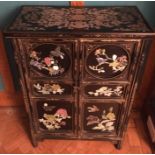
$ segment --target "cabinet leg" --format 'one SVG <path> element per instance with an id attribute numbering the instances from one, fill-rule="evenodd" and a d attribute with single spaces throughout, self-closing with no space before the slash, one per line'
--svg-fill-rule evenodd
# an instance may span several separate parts
<path id="1" fill-rule="evenodd" d="M 36 137 L 33 131 L 31 129 L 31 138 L 32 144 L 35 148 L 36 147 L 38 146 L 38 142 Z"/>
<path id="2" fill-rule="evenodd" d="M 121 149 L 122 147 L 122 141 L 118 141 L 115 145 L 115 146 L 117 149 Z"/>
<path id="3" fill-rule="evenodd" d="M 38 145 L 37 139 L 34 137 L 32 137 L 32 143 L 33 147 L 37 147 Z"/>

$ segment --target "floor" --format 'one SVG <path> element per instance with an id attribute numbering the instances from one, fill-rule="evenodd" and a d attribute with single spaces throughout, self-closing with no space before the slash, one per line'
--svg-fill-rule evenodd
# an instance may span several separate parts
<path id="1" fill-rule="evenodd" d="M 146 154 L 147 153 L 152 153 L 149 144 L 147 135 L 145 133 L 142 121 L 139 113 L 137 112 L 132 112 L 127 131 L 124 141 L 122 149 L 120 150 L 115 149 L 115 148 L 112 143 L 108 142 L 100 141 L 91 141 L 69 140 L 45 140 L 42 142 L 40 142 L 38 147 L 37 148 L 33 148 L 30 142 L 30 140 L 28 134 L 28 130 L 27 119 L 23 108 L 19 108 L 3 107 L 4 108 L 0 108 L 0 120 L 1 124 L 0 129 L 0 153 L 54 153 L 64 154 L 69 153 L 74 153 L 81 154 L 79 153 L 87 154 L 91 154 L 98 153 L 96 154 L 107 153 L 121 153 L 131 153 L 131 154 L 135 153 L 139 154 L 140 153 Z"/>

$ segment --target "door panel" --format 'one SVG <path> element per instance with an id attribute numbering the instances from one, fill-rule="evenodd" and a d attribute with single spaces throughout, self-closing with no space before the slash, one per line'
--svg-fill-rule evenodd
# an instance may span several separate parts
<path id="1" fill-rule="evenodd" d="M 116 81 L 117 80 L 131 80 L 132 72 L 134 70 L 135 64 L 138 60 L 138 56 L 139 52 L 137 47 L 140 43 L 140 40 L 126 40 L 122 41 L 110 40 L 106 40 L 98 41 L 94 40 L 82 40 L 81 55 L 82 56 L 81 63 L 82 68 L 81 66 L 82 77 L 81 77 L 83 81 L 92 81 L 95 79 L 102 81 L 112 80 Z M 131 66 L 131 61 L 134 62 Z"/>
<path id="2" fill-rule="evenodd" d="M 105 79 L 114 78 L 117 76 L 121 75 L 127 68 L 130 62 L 130 58 L 127 51 L 117 45 L 102 45 L 104 46 L 99 46 L 91 51 L 87 56 L 86 59 L 86 69 L 89 74 L 96 78 L 101 78 Z"/>
<path id="3" fill-rule="evenodd" d="M 44 132 L 55 133 L 68 132 L 73 133 L 75 130 L 75 106 L 73 102 L 72 101 L 64 100 L 49 100 L 44 99 L 40 100 L 36 100 L 34 101 L 36 109 L 37 117 L 36 119 L 37 125 L 40 131 Z"/>
<path id="4" fill-rule="evenodd" d="M 31 71 L 32 69 L 35 73 L 36 72 L 41 75 L 47 76 L 52 78 L 56 78 L 62 76 L 67 72 L 69 67 L 71 64 L 70 59 L 66 51 L 61 46 L 57 45 L 51 43 L 51 44 L 44 43 L 44 44 L 39 45 L 36 47 L 32 49 L 32 50 L 28 56 L 29 60 L 29 66 Z"/>
<path id="5" fill-rule="evenodd" d="M 52 39 L 37 39 L 35 40 L 31 38 L 29 39 L 19 39 L 18 42 L 20 48 L 23 52 L 22 56 L 23 65 L 28 75 L 29 76 L 33 78 L 43 78 L 58 79 L 62 79 L 73 80 L 75 76 L 75 61 L 74 61 L 76 57 L 75 54 L 75 41 L 67 41 L 59 40 L 61 41 L 56 41 Z"/>
<path id="6" fill-rule="evenodd" d="M 86 98 L 97 99 L 97 98 L 100 99 L 104 98 L 109 99 L 119 99 L 124 98 L 125 95 L 126 85 L 120 84 L 106 84 L 108 85 L 104 84 L 91 84 L 84 86 L 83 90 L 85 92 L 83 93 Z"/>
<path id="7" fill-rule="evenodd" d="M 140 40 L 124 39 L 125 40 L 118 39 L 108 40 L 104 39 L 100 40 L 90 39 L 82 39 L 81 42 L 81 66 L 80 64 L 81 77 L 79 85 L 82 90 L 80 93 L 80 104 L 81 112 L 80 116 L 81 126 L 81 137 L 86 138 L 92 137 L 97 138 L 102 138 L 108 136 L 119 137 L 119 129 L 122 127 L 123 115 L 121 117 L 121 114 L 128 110 L 126 108 L 127 103 L 127 99 L 129 95 L 129 90 L 132 85 L 132 81 L 134 76 L 138 61 L 138 57 L 140 53 L 138 46 L 140 46 Z"/>
<path id="8" fill-rule="evenodd" d="M 98 134 L 102 136 L 104 136 L 108 134 L 111 135 L 117 135 L 117 129 L 120 122 L 118 121 L 120 120 L 121 108 L 124 106 L 121 106 L 121 104 L 113 102 L 106 102 L 98 101 L 100 102 L 93 101 L 95 102 L 91 101 L 90 102 L 84 101 L 82 107 L 83 111 L 82 126 L 82 132 L 86 134 L 92 133 L 93 134 Z"/>
<path id="9" fill-rule="evenodd" d="M 33 95 L 35 97 L 54 97 L 59 98 L 70 97 L 74 97 L 74 93 L 73 91 L 74 87 L 73 83 L 65 83 L 62 81 L 57 81 L 55 82 L 51 80 L 47 81 L 48 80 L 33 80 L 32 82 L 31 80 L 30 87 L 29 85 L 31 92 L 30 90 L 31 95 Z"/>

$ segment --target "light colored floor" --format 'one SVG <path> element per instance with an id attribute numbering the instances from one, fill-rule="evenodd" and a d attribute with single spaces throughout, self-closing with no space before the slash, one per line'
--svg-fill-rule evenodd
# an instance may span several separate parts
<path id="1" fill-rule="evenodd" d="M 142 121 L 140 117 L 139 113 L 135 112 L 131 114 L 131 116 L 128 127 L 126 135 L 124 141 L 122 149 L 120 150 L 115 149 L 115 148 L 112 143 L 108 142 L 100 141 L 91 141 L 69 140 L 45 140 L 42 142 L 40 142 L 38 147 L 37 148 L 33 148 L 31 144 L 30 140 L 28 136 L 29 130 L 28 131 L 27 119 L 25 114 L 23 108 L 14 108 L 8 107 L 10 108 L 2 107 L 4 108 L 0 108 L 0 123 L 1 121 L 0 130 L 0 153 L 61 153 L 85 153 L 83 154 L 92 153 L 132 153 L 152 153 L 148 143 L 148 139 L 145 133 Z"/>

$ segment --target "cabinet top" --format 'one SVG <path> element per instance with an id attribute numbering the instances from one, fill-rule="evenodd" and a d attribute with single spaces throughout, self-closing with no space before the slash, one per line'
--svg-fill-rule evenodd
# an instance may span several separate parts
<path id="1" fill-rule="evenodd" d="M 134 6 L 116 7 L 112 6 L 100 7 L 62 7 L 42 6 L 23 6 L 18 14 L 11 24 L 7 27 L 5 31 L 8 32 L 22 33 L 29 32 L 46 32 L 50 33 L 57 32 L 61 32 L 65 33 L 72 32 L 109 32 L 113 33 L 117 32 L 126 33 L 148 33 L 152 32 L 152 30 L 147 23 L 138 9 Z"/>

